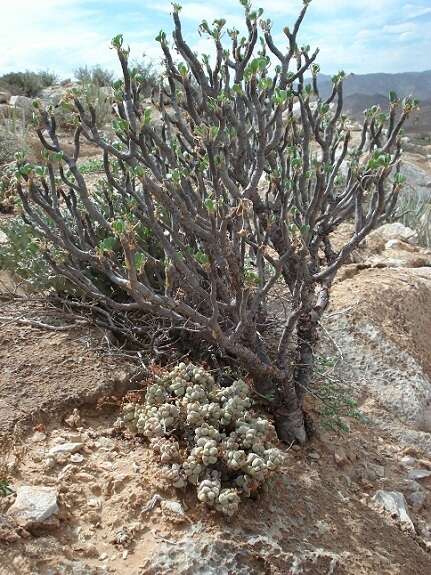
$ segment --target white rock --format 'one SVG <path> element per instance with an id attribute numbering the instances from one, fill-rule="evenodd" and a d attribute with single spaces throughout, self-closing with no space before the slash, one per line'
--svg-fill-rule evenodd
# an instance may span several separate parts
<path id="1" fill-rule="evenodd" d="M 431 477 L 431 470 L 419 469 L 412 469 L 409 473 L 407 478 L 415 481 L 419 481 L 423 479 L 426 479 Z"/>
<path id="2" fill-rule="evenodd" d="M 387 240 L 385 247 L 385 249 L 395 249 L 399 248 L 400 244 L 400 241 L 396 239 L 392 239 L 388 241 Z"/>
<path id="3" fill-rule="evenodd" d="M 76 454 L 71 455 L 70 460 L 71 462 L 76 463 L 82 463 L 84 460 L 84 456 L 78 453 L 74 453 Z"/>
<path id="4" fill-rule="evenodd" d="M 9 508 L 8 513 L 21 525 L 27 527 L 41 523 L 47 520 L 54 514 L 58 512 L 57 497 L 57 490 L 53 488 L 36 486 L 22 486 L 17 488 L 17 496 L 13 505 Z"/>
<path id="5" fill-rule="evenodd" d="M 52 457 L 47 457 L 47 458 L 43 460 L 43 464 L 45 468 L 46 469 L 48 470 L 53 469 L 56 463 L 55 459 Z"/>
<path id="6" fill-rule="evenodd" d="M 418 236 L 417 232 L 398 222 L 384 224 L 369 234 L 368 239 L 371 240 L 374 238 L 380 239 L 386 242 L 393 240 L 399 240 L 415 245 L 418 243 Z"/>
<path id="7" fill-rule="evenodd" d="M 393 491 L 378 490 L 373 497 L 373 501 L 379 506 L 383 508 L 392 515 L 399 519 L 400 522 L 405 524 L 410 530 L 414 531 L 414 525 L 408 513 L 407 504 L 403 494 L 399 492 Z"/>
<path id="8" fill-rule="evenodd" d="M 96 497 L 90 497 L 88 500 L 88 505 L 93 508 L 100 509 L 102 508 L 102 501 L 100 498 Z"/>
<path id="9" fill-rule="evenodd" d="M 182 505 L 178 501 L 170 500 L 162 500 L 160 503 L 162 509 L 165 510 L 172 512 L 178 515 L 183 516 L 185 515 Z"/>
<path id="10" fill-rule="evenodd" d="M 64 467 L 58 475 L 57 479 L 60 481 L 64 479 L 68 479 L 76 470 L 78 468 L 74 465 L 70 463 Z"/>
<path id="11" fill-rule="evenodd" d="M 55 446 L 50 449 L 48 453 L 48 457 L 55 457 L 68 454 L 76 453 L 78 451 L 83 447 L 83 443 L 73 442 L 69 442 L 67 443 L 63 443 Z"/>
<path id="12" fill-rule="evenodd" d="M 32 109 L 32 99 L 25 96 L 19 95 L 13 95 L 15 96 L 11 96 L 9 103 L 13 107 L 21 109 L 25 112 L 30 112 Z"/>
<path id="13" fill-rule="evenodd" d="M 38 431 L 33 434 L 32 438 L 31 438 L 34 443 L 42 442 L 42 441 L 46 440 L 47 436 L 46 434 Z"/>
<path id="14" fill-rule="evenodd" d="M 416 461 L 413 457 L 409 456 L 404 456 L 401 460 L 401 464 L 404 466 L 409 467 L 413 466 L 416 462 Z"/>
<path id="15" fill-rule="evenodd" d="M 103 450 L 107 450 L 109 451 L 113 449 L 115 444 L 113 440 L 107 437 L 106 437 L 101 436 L 96 442 L 96 447 L 100 448 Z"/>
<path id="16" fill-rule="evenodd" d="M 415 512 L 419 512 L 423 507 L 425 503 L 426 498 L 426 494 L 423 490 L 419 490 L 413 492 L 406 495 L 406 498 L 409 504 Z"/>

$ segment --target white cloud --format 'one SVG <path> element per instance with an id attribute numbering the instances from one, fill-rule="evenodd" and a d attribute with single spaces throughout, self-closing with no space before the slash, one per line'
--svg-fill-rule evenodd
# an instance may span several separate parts
<path id="1" fill-rule="evenodd" d="M 431 14 L 431 7 L 422 5 L 412 4 L 405 4 L 403 7 L 403 11 L 408 17 L 413 18 L 417 18 Z"/>
<path id="2" fill-rule="evenodd" d="M 112 55 L 108 49 L 108 38 L 91 27 L 93 13 L 74 0 L 44 0 L 40 3 L 29 0 L 15 0 L 2 6 L 2 33 L 0 37 L 0 71 L 24 69 L 39 69 L 52 66 L 65 72 L 71 71 L 70 66 L 86 62 L 87 58 L 94 63 L 98 61 L 112 66 Z"/>
<path id="3" fill-rule="evenodd" d="M 383 33 L 394 34 L 400 34 L 411 33 L 415 31 L 417 26 L 412 22 L 401 22 L 403 23 L 387 25 L 383 26 L 382 31 Z"/>
<path id="4" fill-rule="evenodd" d="M 181 17 L 197 21 L 199 22 L 205 19 L 211 21 L 220 17 L 220 10 L 213 6 L 207 4 L 195 2 L 182 2 Z M 152 8 L 168 14 L 172 13 L 172 6 L 170 2 L 164 2 L 158 4 L 152 5 Z"/>
<path id="5" fill-rule="evenodd" d="M 94 3 L 87 0 L 13 0 L 2 5 L 2 31 L 0 37 L 0 74 L 12 71 L 28 69 L 33 70 L 50 69 L 63 76 L 71 76 L 76 68 L 82 65 L 100 65 L 119 72 L 120 68 L 114 51 L 109 48 L 112 34 L 123 31 L 115 26 L 124 26 L 124 22 L 112 21 L 112 33 L 106 26 L 106 16 L 103 12 L 109 3 L 115 4 L 114 0 L 104 0 L 97 11 Z M 130 16 L 128 22 L 145 25 L 139 33 L 131 33 L 129 38 L 125 29 L 125 40 L 129 39 L 132 51 L 132 57 L 139 58 L 144 52 L 147 57 L 156 61 L 160 59 L 160 48 L 154 40 L 156 29 L 148 33 L 148 13 L 141 11 L 135 13 L 133 20 Z"/>

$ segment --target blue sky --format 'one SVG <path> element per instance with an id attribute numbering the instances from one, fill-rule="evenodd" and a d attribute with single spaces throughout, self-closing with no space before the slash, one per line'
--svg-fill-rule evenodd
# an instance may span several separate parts
<path id="1" fill-rule="evenodd" d="M 19 69 L 51 69 L 63 77 L 71 76 L 78 66 L 99 64 L 117 71 L 114 53 L 108 48 L 111 37 L 118 33 L 123 33 L 132 50 L 133 57 L 139 58 L 143 53 L 156 64 L 160 61 L 160 50 L 154 39 L 159 30 L 171 31 L 170 2 L 162 0 L 9 0 L 1 6 L 2 20 L 0 34 L 0 74 Z M 431 0 L 313 0 L 300 37 L 301 42 L 322 48 L 319 60 L 323 73 L 333 73 L 341 69 L 353 73 L 416 71 L 431 69 Z M 226 18 L 231 26 L 240 26 L 242 9 L 237 0 L 219 0 L 212 2 L 184 1 L 182 13 L 185 34 L 193 48 L 199 52 L 209 52 L 208 41 L 197 34 L 196 29 L 202 19 Z M 301 0 L 255 0 L 254 6 L 263 8 L 266 16 L 274 21 L 274 32 L 284 46 L 285 40 L 280 30 L 286 25 L 291 25 L 302 4 Z"/>

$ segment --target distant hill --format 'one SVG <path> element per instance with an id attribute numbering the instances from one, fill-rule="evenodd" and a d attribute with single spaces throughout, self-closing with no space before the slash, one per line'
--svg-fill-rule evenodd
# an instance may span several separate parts
<path id="1" fill-rule="evenodd" d="M 379 105 L 384 110 L 388 109 L 389 102 L 388 98 L 380 94 L 367 95 L 363 94 L 352 94 L 345 97 L 344 102 L 344 110 L 347 115 L 359 122 L 363 121 L 363 111 L 374 105 Z M 413 115 L 408 121 L 405 127 L 407 134 L 421 136 L 431 136 L 431 93 L 427 101 L 422 100 L 420 104 L 420 110 Z"/>
<path id="2" fill-rule="evenodd" d="M 387 97 L 390 91 L 395 91 L 399 97 L 404 97 L 409 95 L 413 95 L 420 100 L 431 100 L 431 70 L 421 72 L 410 72 L 393 74 L 379 73 L 359 75 L 352 74 L 346 78 L 344 85 L 344 93 L 346 97 L 356 94 L 360 94 L 368 96 L 380 95 Z M 320 73 L 318 80 L 318 84 L 322 97 L 326 97 L 331 93 L 332 87 L 331 77 Z"/>
<path id="3" fill-rule="evenodd" d="M 362 119 L 364 111 L 374 105 L 379 105 L 383 109 L 387 108 L 389 101 L 388 97 L 380 94 L 374 94 L 370 95 L 366 94 L 356 93 L 344 97 L 344 111 L 356 120 Z"/>
<path id="4" fill-rule="evenodd" d="M 394 91 L 402 98 L 411 94 L 420 100 L 420 111 L 411 118 L 406 126 L 407 133 L 419 136 L 431 136 L 431 70 L 423 72 L 412 72 L 393 74 L 378 73 L 374 74 L 352 75 L 347 77 L 344 84 L 344 109 L 348 115 L 361 123 L 363 116 L 363 111 L 374 105 L 378 105 L 383 109 L 387 109 L 389 92 Z M 331 93 L 332 87 L 331 77 L 320 73 L 318 80 L 318 84 L 321 96 L 325 98 Z"/>

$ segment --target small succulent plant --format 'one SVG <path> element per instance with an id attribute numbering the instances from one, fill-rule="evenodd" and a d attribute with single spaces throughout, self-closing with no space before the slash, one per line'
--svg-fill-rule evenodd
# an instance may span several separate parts
<path id="1" fill-rule="evenodd" d="M 131 433 L 143 435 L 149 439 L 151 448 L 162 465 L 161 474 L 167 482 L 177 488 L 184 488 L 188 485 L 195 486 L 198 500 L 228 515 L 233 515 L 238 508 L 242 497 L 247 497 L 259 488 L 283 464 L 284 453 L 275 446 L 276 434 L 270 421 L 256 415 L 252 408 L 253 404 L 247 384 L 241 380 L 234 381 L 229 387 L 220 387 L 208 371 L 192 364 L 181 363 L 171 371 L 157 378 L 148 388 L 143 403 L 125 403 L 116 427 L 126 427 Z"/>

